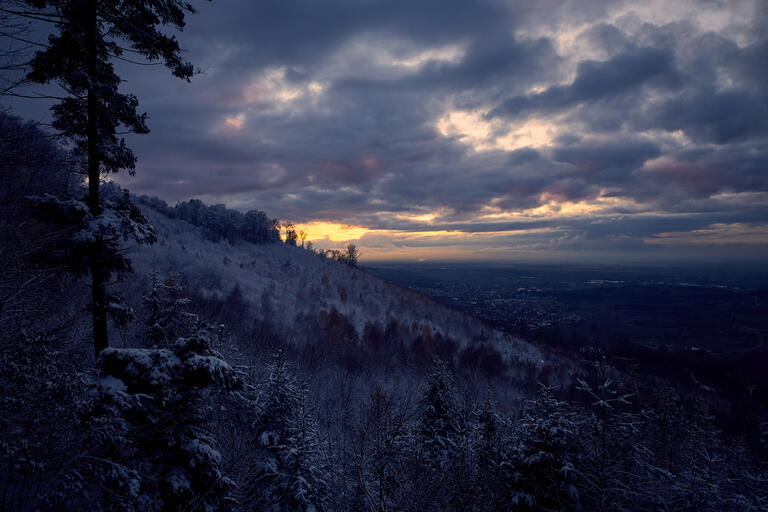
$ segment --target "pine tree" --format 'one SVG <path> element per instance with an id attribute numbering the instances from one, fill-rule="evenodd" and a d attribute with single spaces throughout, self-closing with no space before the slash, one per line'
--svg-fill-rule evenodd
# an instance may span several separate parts
<path id="1" fill-rule="evenodd" d="M 57 31 L 49 37 L 45 50 L 37 51 L 30 64 L 29 80 L 40 83 L 56 82 L 66 94 L 53 109 L 53 126 L 72 142 L 88 182 L 88 192 L 83 202 L 71 203 L 76 215 L 70 219 L 82 240 L 78 240 L 87 269 L 91 276 L 94 346 L 96 354 L 108 346 L 106 284 L 114 273 L 130 270 L 129 261 L 118 251 L 117 242 L 123 234 L 115 224 L 114 206 L 104 201 L 100 194 L 101 180 L 105 175 L 125 169 L 134 173 L 136 158 L 118 133 L 120 127 L 137 134 L 148 133 L 145 115 L 137 111 L 138 99 L 133 95 L 118 91 L 121 80 L 114 70 L 113 59 L 130 60 L 123 57 L 126 51 L 153 61 L 162 60 L 175 76 L 188 80 L 193 74 L 192 65 L 182 60 L 180 47 L 175 37 L 168 35 L 165 27 L 183 28 L 185 14 L 194 11 L 185 0 L 164 0 L 149 2 L 141 0 L 23 0 L 28 9 L 3 9 L 4 13 L 52 23 Z"/>
<path id="2" fill-rule="evenodd" d="M 324 510 L 327 498 L 326 483 L 320 453 L 320 443 L 317 431 L 315 412 L 307 403 L 306 388 L 295 379 L 282 352 L 278 352 L 273 362 L 268 368 L 268 376 L 261 396 L 257 403 L 257 412 L 254 424 L 254 435 L 257 445 L 250 473 L 249 501 L 254 511 L 288 512 L 311 512 Z"/>
<path id="3" fill-rule="evenodd" d="M 166 511 L 189 510 L 226 510 L 231 483 L 220 470 L 221 459 L 211 425 L 212 411 L 210 397 L 215 390 L 230 391 L 240 386 L 240 378 L 212 347 L 213 340 L 209 330 L 200 327 L 192 336 L 177 339 L 167 348 L 127 349 L 107 348 L 101 352 L 99 361 L 102 373 L 97 397 L 91 414 L 96 450 L 91 457 L 90 478 L 101 489 L 103 509 L 143 510 L 151 504 L 151 510 Z"/>
<path id="4" fill-rule="evenodd" d="M 505 482 L 502 476 L 502 468 L 505 460 L 509 455 L 502 430 L 503 424 L 488 389 L 486 398 L 477 413 L 476 425 L 478 434 L 477 459 L 477 481 L 479 497 L 478 507 L 481 512 L 497 510 L 501 503 Z"/>
<path id="5" fill-rule="evenodd" d="M 742 472 L 737 490 L 730 498 L 730 505 L 736 510 L 748 512 L 760 512 L 768 510 L 768 472 L 760 471 L 755 468 L 745 468 Z"/>
<path id="6" fill-rule="evenodd" d="M 591 510 L 602 511 L 630 510 L 634 508 L 633 476 L 639 465 L 639 455 L 645 451 L 639 436 L 639 422 L 637 416 L 629 411 L 634 392 L 625 392 L 612 376 L 613 370 L 603 357 L 593 363 L 592 372 L 588 382 L 580 377 L 578 388 L 590 403 L 590 409 L 582 419 L 577 438 L 581 455 L 577 468 L 578 485 L 584 506 Z"/>
<path id="7" fill-rule="evenodd" d="M 465 396 L 463 402 L 457 412 L 456 423 L 457 427 L 454 437 L 454 450 L 449 456 L 449 461 L 446 470 L 446 485 L 450 508 L 455 511 L 475 510 L 477 504 L 479 500 L 478 485 L 478 456 L 477 452 L 478 446 L 477 426 L 474 415 L 473 404 L 469 396 Z"/>
<path id="8" fill-rule="evenodd" d="M 50 510 L 139 511 L 167 512 L 183 510 L 229 510 L 232 503 L 229 496 L 233 484 L 221 471 L 221 458 L 213 428 L 213 400 L 216 393 L 230 393 L 242 386 L 240 376 L 212 347 L 214 342 L 209 330 L 201 327 L 191 336 L 178 339 L 166 348 L 108 348 L 102 351 L 98 360 L 101 376 L 93 381 L 91 392 L 83 395 L 79 409 L 81 446 L 77 457 L 61 473 L 60 481 L 46 501 Z"/>
<path id="9" fill-rule="evenodd" d="M 664 387 L 652 395 L 649 406 L 642 411 L 642 441 L 649 451 L 638 458 L 638 466 L 632 486 L 638 496 L 636 502 L 647 508 L 662 510 L 674 503 L 678 492 L 677 485 L 679 476 L 682 470 L 681 445 L 685 438 L 685 419 L 681 413 L 683 406 L 679 396 L 672 387 Z"/>
<path id="10" fill-rule="evenodd" d="M 150 291 L 141 299 L 147 311 L 148 336 L 154 345 L 168 345 L 178 337 L 189 335 L 198 322 L 198 317 L 185 309 L 191 300 L 184 296 L 180 277 L 174 273 L 162 280 L 153 272 L 150 277 L 151 278 Z"/>
<path id="11" fill-rule="evenodd" d="M 418 405 L 412 436 L 408 441 L 410 456 L 406 467 L 407 475 L 408 493 L 412 494 L 411 510 L 438 509 L 447 510 L 451 492 L 448 487 L 448 473 L 452 460 L 456 456 L 459 427 L 458 420 L 458 408 L 453 378 L 445 363 L 439 359 L 434 361 L 429 371 L 426 384 Z"/>
<path id="12" fill-rule="evenodd" d="M 421 441 L 425 455 L 430 459 L 441 465 L 447 462 L 449 457 L 455 446 L 455 437 L 458 430 L 457 416 L 458 408 L 456 402 L 455 390 L 453 378 L 445 363 L 439 359 L 434 361 L 428 375 L 428 380 L 419 406 L 416 430 L 417 435 Z"/>
<path id="13" fill-rule="evenodd" d="M 45 509 L 45 501 L 52 498 L 61 475 L 72 463 L 73 449 L 80 441 L 76 427 L 76 412 L 87 393 L 87 377 L 67 358 L 65 353 L 56 350 L 57 339 L 47 336 L 29 337 L 22 333 L 14 339 L 6 340 L 0 351 L 0 511 Z"/>
<path id="14" fill-rule="evenodd" d="M 120 280 L 133 271 L 131 263 L 120 246 L 124 239 L 131 238 L 140 244 L 150 244 L 156 242 L 156 232 L 137 206 L 133 204 L 129 192 L 113 184 L 102 185 L 99 210 L 95 212 L 85 202 L 75 198 L 62 198 L 49 194 L 29 197 L 34 216 L 61 227 L 63 232 L 70 233 L 66 240 L 56 239 L 56 247 L 35 255 L 36 259 L 58 264 L 76 275 L 92 274 L 91 314 L 93 318 L 95 347 L 96 353 L 107 346 L 107 325 L 108 313 L 119 324 L 132 319 L 133 313 L 118 296 L 108 294 L 106 289 L 107 279 L 116 276 Z"/>
<path id="15" fill-rule="evenodd" d="M 551 387 L 540 385 L 536 398 L 520 423 L 518 432 L 519 438 L 512 452 L 507 472 L 511 472 L 506 500 L 515 510 L 536 510 L 547 511 L 570 510 L 577 508 L 579 502 L 575 482 L 575 469 L 574 462 L 576 455 L 574 448 L 578 427 L 566 405 L 555 398 Z"/>
<path id="16" fill-rule="evenodd" d="M 368 458 L 363 479 L 366 486 L 365 493 L 368 509 L 380 512 L 396 509 L 396 504 L 403 498 L 399 492 L 401 485 L 401 468 L 405 448 L 404 441 L 406 437 L 406 415 L 402 410 L 398 410 L 390 397 L 377 385 L 370 397 L 364 412 L 364 438 L 368 446 Z"/>
<path id="17" fill-rule="evenodd" d="M 673 388 L 668 387 L 661 390 L 652 397 L 652 408 L 646 420 L 646 433 L 648 437 L 648 446 L 654 454 L 655 463 L 668 471 L 677 472 L 680 466 L 679 455 L 679 444 L 684 432 L 684 417 L 680 414 L 682 407 L 679 396 Z"/>
<path id="18" fill-rule="evenodd" d="M 679 487 L 679 495 L 677 505 L 681 510 L 721 510 L 724 506 L 722 492 L 725 478 L 723 450 L 722 444 L 719 438 L 719 433 L 714 424 L 714 416 L 706 403 L 701 400 L 697 400 L 688 427 L 688 438 L 683 450 L 683 464 L 678 481 Z"/>

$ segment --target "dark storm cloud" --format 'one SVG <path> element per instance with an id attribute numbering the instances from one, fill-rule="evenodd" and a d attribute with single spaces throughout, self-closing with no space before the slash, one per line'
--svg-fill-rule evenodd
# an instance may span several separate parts
<path id="1" fill-rule="evenodd" d="M 641 48 L 616 56 L 605 62 L 587 61 L 579 63 L 576 77 L 570 85 L 552 87 L 539 94 L 512 97 L 504 101 L 489 113 L 489 117 L 514 117 L 534 111 L 550 112 L 554 110 L 562 109 L 586 102 L 609 100 L 614 97 L 626 94 L 647 83 L 668 86 L 674 85 L 678 81 L 673 63 L 673 57 L 669 51 L 656 48 Z"/>
<path id="2" fill-rule="evenodd" d="M 329 54 L 355 35 L 375 32 L 396 34 L 422 44 L 435 45 L 472 37 L 493 27 L 514 24 L 513 12 L 494 2 L 467 2 L 459 0 L 423 0 L 416 2 L 382 0 L 361 2 L 353 0 L 332 0 L 326 1 L 302 0 L 254 2 L 247 0 L 231 2 L 224 8 L 217 6 L 201 6 L 200 19 L 190 19 L 190 44 L 208 53 L 214 50 L 209 43 L 213 40 L 235 49 L 228 64 L 234 72 L 251 71 L 255 68 L 273 65 L 316 66 Z"/>
<path id="3" fill-rule="evenodd" d="M 661 150 L 658 144 L 645 140 L 614 140 L 609 143 L 597 144 L 586 144 L 573 146 L 557 147 L 553 153 L 554 160 L 569 163 L 576 167 L 578 177 L 588 182 L 609 185 L 622 184 L 634 181 L 633 171 L 642 167 L 648 160 L 660 156 Z"/>
<path id="4" fill-rule="evenodd" d="M 706 148 L 682 151 L 671 154 L 669 160 L 662 160 L 645 170 L 643 174 L 651 181 L 661 186 L 676 187 L 691 197 L 708 197 L 725 192 L 761 192 L 768 191 L 768 151 L 764 140 L 753 143 L 734 144 L 728 147 Z"/>
<path id="5" fill-rule="evenodd" d="M 477 92 L 483 95 L 490 93 L 495 95 L 494 86 L 502 85 L 504 90 L 512 90 L 536 80 L 552 76 L 553 65 L 559 60 L 550 40 L 545 38 L 540 38 L 532 41 L 516 39 L 506 31 L 502 34 L 478 34 L 476 39 L 469 46 L 461 62 L 454 65 L 432 62 L 425 66 L 421 73 L 403 82 L 405 87 L 437 90 L 460 91 L 479 87 L 488 88 Z"/>
<path id="6" fill-rule="evenodd" d="M 758 95 L 739 90 L 717 91 L 711 87 L 670 99 L 652 107 L 647 114 L 647 120 L 642 125 L 653 128 L 658 128 L 669 131 L 682 130 L 696 142 L 722 144 L 754 137 L 764 137 L 768 129 L 768 97 L 765 93 Z"/>

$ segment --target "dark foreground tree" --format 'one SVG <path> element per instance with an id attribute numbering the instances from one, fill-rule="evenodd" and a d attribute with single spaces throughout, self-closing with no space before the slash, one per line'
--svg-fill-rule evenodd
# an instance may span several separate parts
<path id="1" fill-rule="evenodd" d="M 91 276 L 94 343 L 96 354 L 108 346 L 107 315 L 109 300 L 105 287 L 113 274 L 130 270 L 130 262 L 120 254 L 116 241 L 125 234 L 123 221 L 110 213 L 111 205 L 100 198 L 100 184 L 103 176 L 126 169 L 133 174 L 137 159 L 119 134 L 120 130 L 140 134 L 148 133 L 145 114 L 137 112 L 138 100 L 134 95 L 118 91 L 121 80 L 112 64 L 113 59 L 129 60 L 122 56 L 129 51 L 132 57 L 164 62 L 176 77 L 189 80 L 193 73 L 192 65 L 182 60 L 180 47 L 175 37 L 168 34 L 167 26 L 183 29 L 186 13 L 193 12 L 191 5 L 183 0 L 22 0 L 5 4 L 1 11 L 5 14 L 53 24 L 57 31 L 49 37 L 47 48 L 36 53 L 30 64 L 29 80 L 39 83 L 56 82 L 66 94 L 53 108 L 54 125 L 72 144 L 88 183 L 88 191 L 82 208 L 73 202 L 70 206 L 75 210 L 73 231 L 82 250 L 81 257 Z M 152 240 L 140 236 L 140 242 Z"/>
<path id="2" fill-rule="evenodd" d="M 77 465 L 64 472 L 64 478 L 47 499 L 52 510 L 110 510 L 133 511 L 230 510 L 229 493 L 233 484 L 223 473 L 213 425 L 215 394 L 229 392 L 240 387 L 240 376 L 212 347 L 216 341 L 208 328 L 200 327 L 193 335 L 173 341 L 168 348 L 107 348 L 100 353 L 99 364 L 103 377 L 97 381 L 91 396 L 91 405 L 82 411 L 85 434 Z"/>
<path id="3" fill-rule="evenodd" d="M 416 411 L 416 419 L 411 437 L 408 441 L 410 456 L 405 469 L 408 492 L 411 496 L 412 504 L 405 510 L 448 510 L 451 497 L 450 471 L 460 449 L 458 445 L 461 427 L 458 417 L 459 407 L 457 401 L 455 382 L 448 367 L 442 360 L 436 359 L 430 369 Z"/>
<path id="4" fill-rule="evenodd" d="M 572 446 L 577 435 L 577 427 L 565 404 L 556 399 L 551 388 L 541 385 L 532 406 L 521 420 L 518 427 L 518 438 L 515 444 L 509 462 L 503 465 L 506 470 L 512 472 L 511 477 L 506 480 L 507 488 L 505 494 L 506 504 L 517 510 L 576 510 L 578 503 L 578 492 L 574 484 L 575 469 L 573 462 L 575 454 Z"/>
<path id="5" fill-rule="evenodd" d="M 321 456 L 321 442 L 318 436 L 315 412 L 310 406 L 307 399 L 307 388 L 294 377 L 282 352 L 278 352 L 268 370 L 267 380 L 257 403 L 258 408 L 253 426 L 256 445 L 250 466 L 248 501 L 253 510 L 277 512 L 319 512 L 324 510 L 327 497 L 326 469 Z"/>

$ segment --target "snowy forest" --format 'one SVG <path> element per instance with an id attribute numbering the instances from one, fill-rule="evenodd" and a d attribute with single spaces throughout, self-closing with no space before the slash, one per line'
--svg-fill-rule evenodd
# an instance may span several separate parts
<path id="1" fill-rule="evenodd" d="M 192 6 L 180 0 L 29 0 L 0 2 L 1 37 L 26 42 L 30 25 L 51 31 L 46 44 L 0 53 L 2 72 L 22 78 L 3 82 L 3 95 L 23 96 L 21 82 L 58 85 L 51 127 L 25 120 L 6 108 L 0 116 L 0 512 L 36 510 L 173 511 L 587 511 L 768 511 L 768 427 L 747 409 L 734 421 L 728 406 L 643 375 L 642 368 L 615 364 L 598 349 L 574 353 L 535 345 L 409 290 L 376 278 L 358 267 L 355 246 L 333 252 L 316 251 L 287 226 L 259 210 L 243 212 L 194 199 L 171 206 L 155 197 L 137 197 L 109 180 L 113 172 L 133 173 L 137 161 L 121 134 L 150 131 L 137 97 L 123 90 L 113 62 L 127 57 L 160 63 L 181 80 L 195 79 L 171 30 L 182 28 Z"/>

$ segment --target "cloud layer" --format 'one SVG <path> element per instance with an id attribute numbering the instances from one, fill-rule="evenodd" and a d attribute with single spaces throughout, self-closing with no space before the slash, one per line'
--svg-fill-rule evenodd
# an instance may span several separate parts
<path id="1" fill-rule="evenodd" d="M 140 159 L 136 178 L 124 181 L 137 192 L 157 195 L 172 202 L 194 196 L 240 208 L 256 208 L 297 223 L 321 222 L 362 226 L 364 230 L 346 230 L 369 257 L 503 259 L 517 257 L 591 257 L 649 259 L 697 257 L 757 259 L 768 254 L 768 40 L 766 6 L 759 0 L 685 0 L 648 2 L 562 1 L 521 2 L 289 0 L 266 2 L 234 1 L 201 5 L 180 39 L 203 72 L 190 84 L 176 83 L 159 68 L 125 68 L 126 88 L 136 91 L 150 117 L 152 135 L 130 139 Z M 336 246 L 339 238 L 319 232 L 314 237 Z"/>

